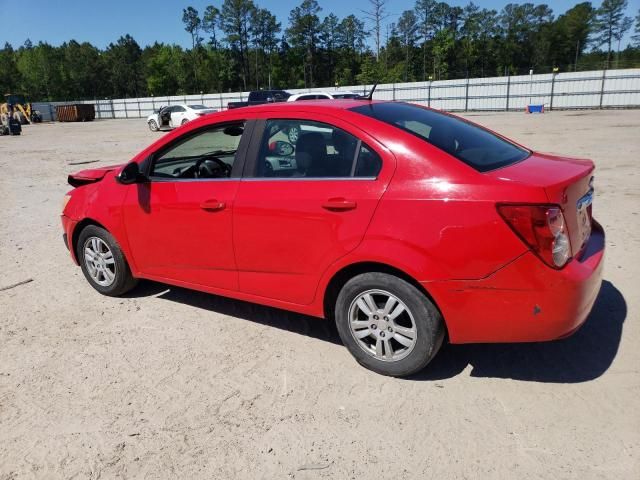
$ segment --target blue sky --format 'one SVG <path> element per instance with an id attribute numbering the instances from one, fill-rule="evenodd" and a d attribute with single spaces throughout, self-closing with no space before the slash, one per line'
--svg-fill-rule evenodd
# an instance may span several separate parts
<path id="1" fill-rule="evenodd" d="M 57 45 L 68 40 L 88 41 L 102 49 L 122 35 L 129 32 L 142 46 L 158 41 L 190 46 L 190 40 L 181 23 L 182 8 L 190 5 L 202 12 L 207 5 L 212 4 L 219 7 L 223 0 L 105 0 L 101 1 L 81 0 L 0 0 L 0 43 L 8 41 L 15 46 L 21 45 L 29 37 L 33 43 L 44 41 Z M 367 9 L 368 0 L 318 0 L 322 9 L 321 16 L 332 12 L 341 17 L 354 13 L 362 17 L 361 9 Z M 267 0 L 256 0 L 258 5 L 271 11 L 285 27 L 287 23 L 289 11 L 301 1 Z M 413 6 L 415 0 L 388 0 L 388 11 L 396 15 L 388 20 L 393 21 L 402 11 Z M 556 16 L 581 0 L 546 0 L 547 4 L 551 5 Z M 484 0 L 474 0 L 479 6 L 500 10 L 508 1 Z M 640 0 L 630 0 L 628 15 L 635 17 L 640 6 Z M 450 0 L 450 5 L 463 5 L 469 2 Z M 594 0 L 594 4 L 599 6 L 600 1 Z"/>

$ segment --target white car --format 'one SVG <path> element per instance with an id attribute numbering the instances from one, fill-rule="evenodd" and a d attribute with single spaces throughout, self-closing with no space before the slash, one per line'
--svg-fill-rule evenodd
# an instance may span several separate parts
<path id="1" fill-rule="evenodd" d="M 332 92 L 311 92 L 295 94 L 290 96 L 287 100 L 289 102 L 311 100 L 334 99 L 352 99 L 360 97 L 361 95 L 351 91 L 336 91 Z"/>
<path id="2" fill-rule="evenodd" d="M 219 110 L 201 105 L 190 105 L 182 104 L 163 107 L 147 117 L 147 123 L 151 131 L 166 130 L 175 128 L 206 114 L 217 112 Z"/>

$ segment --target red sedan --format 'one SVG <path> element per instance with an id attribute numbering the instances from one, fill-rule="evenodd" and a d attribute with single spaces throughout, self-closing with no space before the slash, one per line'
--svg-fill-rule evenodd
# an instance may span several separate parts
<path id="1" fill-rule="evenodd" d="M 68 177 L 75 189 L 68 193 L 62 217 L 65 242 L 89 283 L 104 295 L 122 295 L 144 278 L 335 320 L 341 339 L 359 363 L 377 372 L 401 377 L 423 369 L 437 352 L 446 336 L 451 343 L 544 341 L 566 337 L 585 321 L 601 285 L 604 246 L 604 231 L 592 217 L 593 162 L 535 153 L 497 134 L 455 116 L 405 103 L 350 100 L 277 104 L 233 110 L 204 116 L 168 134 L 134 157 L 128 165 L 85 170 Z"/>

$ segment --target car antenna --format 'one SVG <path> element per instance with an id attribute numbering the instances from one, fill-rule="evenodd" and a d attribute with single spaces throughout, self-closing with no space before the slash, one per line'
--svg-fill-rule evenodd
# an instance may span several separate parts
<path id="1" fill-rule="evenodd" d="M 366 97 L 365 97 L 368 101 L 372 101 L 372 98 L 375 91 L 378 85 L 376 82 L 372 87 L 370 91 Z"/>

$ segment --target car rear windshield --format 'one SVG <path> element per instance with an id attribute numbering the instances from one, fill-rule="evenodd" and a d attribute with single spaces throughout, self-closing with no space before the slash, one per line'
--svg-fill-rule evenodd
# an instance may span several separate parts
<path id="1" fill-rule="evenodd" d="M 196 110 L 208 109 L 210 107 L 206 107 L 205 105 L 189 105 L 190 108 Z"/>
<path id="2" fill-rule="evenodd" d="M 350 109 L 353 111 L 376 119 L 404 130 L 424 140 L 467 164 L 480 172 L 484 172 L 516 163 L 528 157 L 530 152 L 480 127 L 449 115 L 415 105 L 405 103 L 389 102 L 387 103 L 370 103 Z"/>

